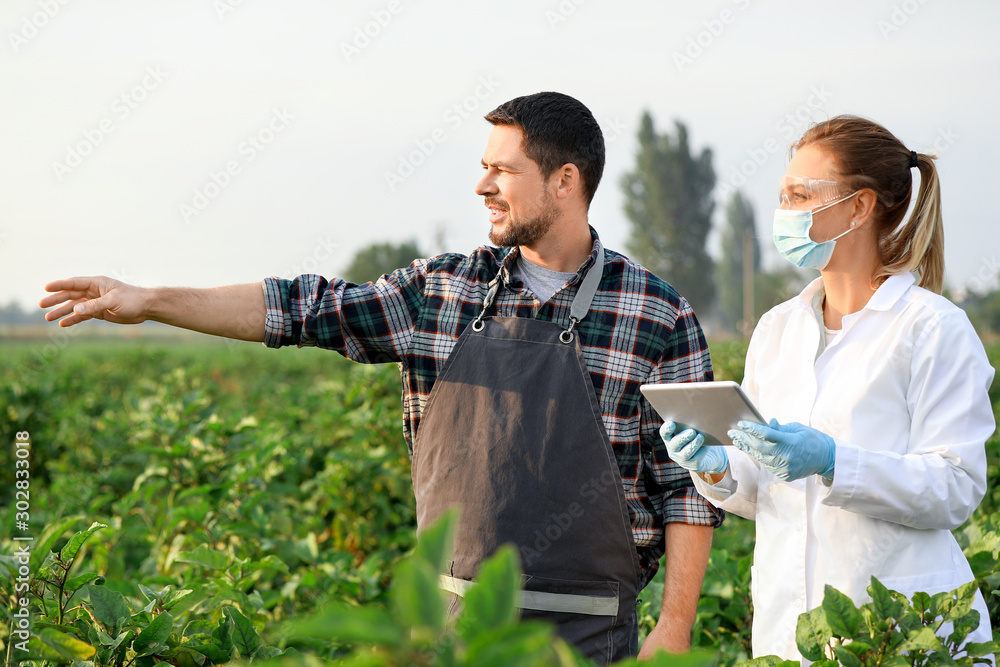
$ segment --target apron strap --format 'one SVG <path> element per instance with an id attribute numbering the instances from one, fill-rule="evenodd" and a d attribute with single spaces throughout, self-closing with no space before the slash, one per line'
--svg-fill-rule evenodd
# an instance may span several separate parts
<path id="1" fill-rule="evenodd" d="M 573 329 L 587 314 L 594 298 L 603 272 L 604 256 L 603 246 L 598 242 L 597 247 L 597 255 L 594 263 L 589 269 L 580 286 L 571 306 L 570 323 L 567 329 L 560 334 L 559 339 L 564 344 L 572 343 L 574 336 Z"/>
<path id="2" fill-rule="evenodd" d="M 481 311 L 471 324 L 473 331 L 478 332 L 482 330 L 484 326 L 483 319 L 487 311 L 494 301 L 499 288 L 502 277 L 502 272 L 498 272 L 492 281 L 488 285 L 488 289 Z"/>
<path id="3" fill-rule="evenodd" d="M 571 305 L 570 322 L 566 330 L 560 333 L 559 340 L 566 345 L 572 343 L 575 337 L 573 331 L 575 327 L 587 314 L 597 291 L 599 283 L 603 273 L 604 257 L 603 245 L 598 241 L 596 258 L 583 280 Z M 471 324 L 473 331 L 478 332 L 484 328 L 483 318 L 493 303 L 500 287 L 501 277 L 501 271 L 494 278 L 488 285 L 488 290 L 480 312 Z"/>
<path id="4" fill-rule="evenodd" d="M 534 591 L 519 591 L 519 597 L 518 608 L 541 611 L 572 613 L 599 616 L 617 616 L 619 607 L 619 599 L 615 597 L 589 596 L 585 595 L 562 594 Z M 440 588 L 463 598 L 471 588 L 475 586 L 476 582 L 461 579 L 442 574 L 438 576 Z"/>

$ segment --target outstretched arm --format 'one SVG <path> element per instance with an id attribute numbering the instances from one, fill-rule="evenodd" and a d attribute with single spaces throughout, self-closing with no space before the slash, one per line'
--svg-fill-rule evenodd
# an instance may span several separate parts
<path id="1" fill-rule="evenodd" d="M 242 340 L 262 342 L 264 338 L 265 304 L 261 283 L 251 283 L 212 288 L 140 288 L 103 276 L 70 278 L 49 283 L 43 289 L 55 293 L 40 299 L 39 306 L 45 308 L 56 306 L 44 316 L 49 321 L 61 320 L 59 326 L 68 327 L 93 318 L 120 324 L 136 324 L 150 320 L 204 333 Z"/>

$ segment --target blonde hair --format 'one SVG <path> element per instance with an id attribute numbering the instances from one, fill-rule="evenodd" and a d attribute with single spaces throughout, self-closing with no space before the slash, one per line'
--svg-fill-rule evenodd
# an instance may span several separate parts
<path id="1" fill-rule="evenodd" d="M 871 120 L 851 115 L 840 115 L 812 126 L 791 149 L 795 150 L 813 144 L 829 152 L 837 165 L 841 181 L 852 190 L 869 189 L 876 194 L 876 204 L 873 212 L 880 264 L 872 278 L 873 285 L 879 285 L 890 275 L 912 271 L 918 275 L 918 285 L 939 294 L 943 286 L 944 260 L 944 241 L 939 179 L 934 161 L 936 156 L 912 153 L 887 129 Z M 905 223 L 901 224 L 909 205 L 913 187 L 912 167 L 915 156 L 920 175 L 920 185 L 913 211 Z"/>

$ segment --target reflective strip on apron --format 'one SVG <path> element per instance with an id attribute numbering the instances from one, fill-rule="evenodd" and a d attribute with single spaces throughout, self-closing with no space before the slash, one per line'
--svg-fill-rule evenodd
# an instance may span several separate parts
<path id="1" fill-rule="evenodd" d="M 535 591 L 523 591 L 518 592 L 518 608 L 554 612 L 562 612 L 601 616 L 617 616 L 619 609 L 619 601 L 617 597 L 605 597 L 550 593 Z M 442 589 L 464 598 L 470 589 L 478 584 L 474 582 L 441 574 L 439 578 L 439 584 Z"/>
<path id="2" fill-rule="evenodd" d="M 601 665 L 635 654 L 630 642 L 639 578 L 639 566 L 618 466 L 603 422 L 594 386 L 573 329 L 587 314 L 603 270 L 603 250 L 598 243 L 598 256 L 580 285 L 566 325 L 526 318 L 485 316 L 501 286 L 500 274 L 491 282 L 481 312 L 462 333 L 431 391 L 414 440 L 412 466 L 419 532 L 452 505 L 461 509 L 453 560 L 442 584 L 453 593 L 461 596 L 474 579 L 480 563 L 504 543 L 513 543 L 520 552 L 524 577 L 522 617 L 555 621 L 557 632 Z"/>

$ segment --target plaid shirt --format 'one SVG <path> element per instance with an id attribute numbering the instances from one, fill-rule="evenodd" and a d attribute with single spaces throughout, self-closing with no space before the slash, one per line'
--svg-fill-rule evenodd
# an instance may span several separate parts
<path id="1" fill-rule="evenodd" d="M 481 246 L 469 257 L 451 253 L 416 262 L 374 282 L 359 285 L 308 274 L 289 281 L 269 277 L 264 283 L 267 316 L 265 346 L 296 345 L 334 349 L 352 360 L 367 363 L 398 362 L 403 382 L 404 437 L 410 449 L 432 386 L 463 330 L 480 312 L 489 281 L 502 271 L 504 282 L 492 308 L 501 317 L 527 317 L 568 325 L 571 302 L 588 267 L 596 260 L 597 236 L 592 230 L 595 246 L 589 258 L 568 284 L 543 304 L 510 275 L 519 250 Z M 620 469 L 635 542 L 643 571 L 643 586 L 655 573 L 664 550 L 664 523 L 673 522 L 712 526 L 720 525 L 725 515 L 696 493 L 689 472 L 672 462 L 658 433 L 662 420 L 638 391 L 642 383 L 704 381 L 713 378 L 707 343 L 691 307 L 671 286 L 619 253 L 605 250 L 605 268 L 588 315 L 575 328 L 601 409 L 602 417 Z"/>

